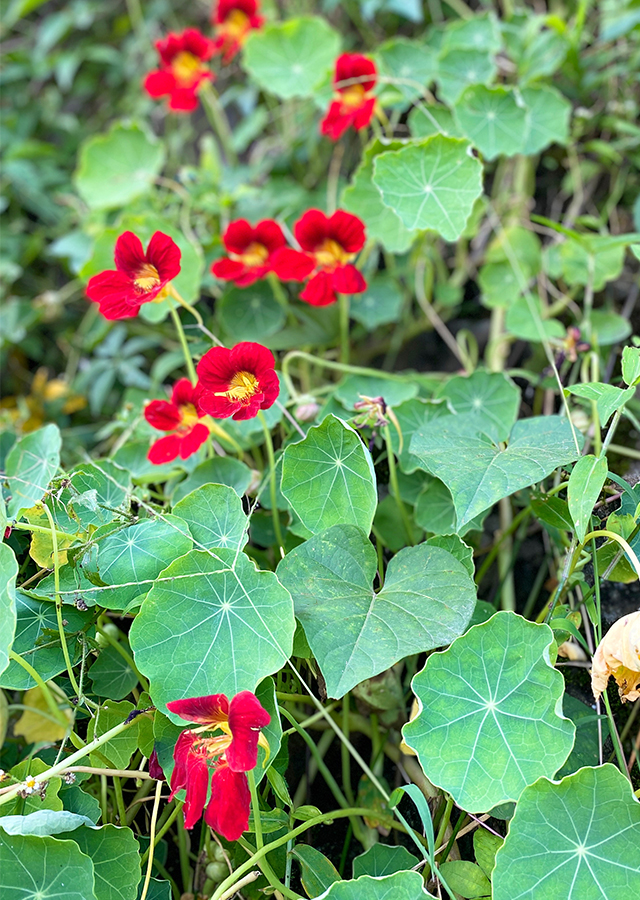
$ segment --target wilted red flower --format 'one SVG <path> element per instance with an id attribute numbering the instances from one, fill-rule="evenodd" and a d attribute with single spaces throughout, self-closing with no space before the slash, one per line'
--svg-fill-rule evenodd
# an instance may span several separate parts
<path id="1" fill-rule="evenodd" d="M 337 141 L 351 125 L 357 130 L 365 129 L 373 118 L 376 100 L 372 93 L 377 81 L 377 70 L 374 61 L 360 54 L 344 54 L 337 58 L 333 82 L 335 90 L 334 98 L 321 124 L 321 133 Z"/>
<path id="2" fill-rule="evenodd" d="M 173 460 L 177 458 L 186 459 L 198 450 L 209 436 L 209 428 L 198 420 L 205 416 L 198 404 L 197 390 L 187 378 L 180 380 L 174 385 L 170 401 L 154 400 L 147 404 L 144 411 L 145 419 L 156 429 L 171 433 L 154 442 L 148 453 L 148 459 L 154 464 L 159 465 Z"/>
<path id="3" fill-rule="evenodd" d="M 264 277 L 272 270 L 272 256 L 280 248 L 286 246 L 286 240 L 281 228 L 275 221 L 269 219 L 261 221 L 254 227 L 245 218 L 230 223 L 222 237 L 224 245 L 229 255 L 214 262 L 212 266 L 212 272 L 217 278 L 233 282 L 240 287 L 245 287 Z"/>
<path id="4" fill-rule="evenodd" d="M 153 234 L 145 254 L 140 240 L 134 233 L 126 231 L 117 238 L 114 255 L 116 270 L 107 270 L 91 278 L 87 284 L 86 293 L 89 299 L 99 304 L 100 312 L 109 320 L 135 317 L 143 303 L 163 300 L 167 295 L 167 284 L 180 273 L 181 250 L 168 235 L 158 231 Z"/>
<path id="5" fill-rule="evenodd" d="M 171 110 L 179 112 L 190 112 L 197 108 L 198 102 L 197 93 L 202 84 L 213 79 L 213 74 L 207 66 L 203 65 L 215 53 L 215 43 L 196 29 L 188 28 L 180 34 L 170 33 L 164 39 L 157 41 L 155 45 L 161 60 L 161 68 L 149 73 L 144 80 L 144 88 L 153 99 L 169 96 L 168 106 Z"/>
<path id="6" fill-rule="evenodd" d="M 301 280 L 306 277 L 312 276 L 300 295 L 301 299 L 313 306 L 325 306 L 336 301 L 338 293 L 351 294 L 364 292 L 367 286 L 365 280 L 357 268 L 351 262 L 365 244 L 365 225 L 357 216 L 338 209 L 330 218 L 319 210 L 313 209 L 306 212 L 293 228 L 295 236 L 304 253 L 287 248 L 278 251 L 274 258 L 274 270 L 279 277 L 286 280 Z"/>
<path id="7" fill-rule="evenodd" d="M 264 22 L 264 18 L 258 14 L 259 10 L 259 3 L 255 0 L 220 0 L 215 4 L 212 17 L 212 21 L 215 27 L 214 43 L 216 51 L 223 53 L 223 62 L 228 63 L 241 48 L 251 30 L 260 29 Z"/>
<path id="8" fill-rule="evenodd" d="M 202 727 L 182 731 L 174 750 L 175 765 L 171 778 L 171 800 L 180 788 L 186 788 L 186 799 L 184 807 L 185 827 L 192 828 L 202 815 L 207 799 L 210 763 L 214 766 L 211 778 L 211 793 L 205 816 L 206 823 L 228 840 L 236 840 L 247 830 L 250 810 L 250 794 L 246 773 L 256 767 L 258 744 L 269 753 L 269 744 L 259 730 L 269 724 L 270 716 L 252 692 L 244 691 L 232 698 L 230 703 L 224 694 L 168 702 L 167 709 L 188 721 L 197 723 Z M 203 732 L 221 730 L 221 736 L 204 737 Z"/>
<path id="9" fill-rule="evenodd" d="M 271 351 L 256 342 L 240 342 L 232 348 L 214 347 L 203 356 L 197 366 L 200 409 L 216 418 L 226 418 L 232 416 L 234 420 L 241 420 L 255 417 L 260 409 L 267 409 L 273 405 L 279 393 L 279 381 L 274 369 L 275 360 Z"/>

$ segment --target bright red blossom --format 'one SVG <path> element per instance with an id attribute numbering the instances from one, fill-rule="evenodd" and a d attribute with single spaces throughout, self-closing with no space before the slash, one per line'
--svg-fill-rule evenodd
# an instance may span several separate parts
<path id="1" fill-rule="evenodd" d="M 303 252 L 287 249 L 279 250 L 274 259 L 274 270 L 279 277 L 286 280 L 301 280 L 312 275 L 299 298 L 314 306 L 326 306 L 336 301 L 338 293 L 351 294 L 364 292 L 367 286 L 365 280 L 352 261 L 365 244 L 365 225 L 358 217 L 339 209 L 329 217 L 319 210 L 313 209 L 306 212 L 294 227 L 294 234 Z"/>
<path id="2" fill-rule="evenodd" d="M 192 112 L 198 105 L 198 91 L 206 81 L 211 81 L 214 77 L 210 69 L 203 64 L 211 58 L 215 51 L 215 43 L 196 29 L 188 28 L 180 34 L 171 33 L 155 45 L 160 57 L 161 68 L 151 72 L 145 77 L 144 86 L 149 95 L 155 99 L 169 96 L 168 106 L 171 110 L 179 112 Z"/>
<path id="3" fill-rule="evenodd" d="M 232 416 L 234 420 L 241 420 L 255 417 L 260 409 L 267 409 L 273 405 L 279 393 L 279 381 L 274 369 L 275 360 L 272 353 L 264 346 L 251 342 L 241 342 L 232 348 L 214 347 L 203 356 L 197 367 L 200 409 L 216 418 L 226 418 Z"/>
<path id="4" fill-rule="evenodd" d="M 205 822 L 228 840 L 236 840 L 247 830 L 250 810 L 250 794 L 246 773 L 257 766 L 258 744 L 269 752 L 268 742 L 259 730 L 270 723 L 270 716 L 252 692 L 244 691 L 232 698 L 230 703 L 224 694 L 174 701 L 167 704 L 167 709 L 188 721 L 197 723 L 202 727 L 182 731 L 174 750 L 175 765 L 171 778 L 171 800 L 180 788 L 186 788 L 186 799 L 184 807 L 185 826 L 191 829 L 201 816 L 206 804 L 209 781 L 210 764 L 214 767 L 211 776 L 211 792 L 205 815 Z M 222 735 L 207 737 L 202 732 L 222 730 Z"/>
<path id="5" fill-rule="evenodd" d="M 272 258 L 275 252 L 286 245 L 286 240 L 280 227 L 274 220 L 262 220 L 254 228 L 245 218 L 230 223 L 223 235 L 222 240 L 229 255 L 214 262 L 211 270 L 217 278 L 233 282 L 239 287 L 245 287 L 266 276 L 272 269 Z"/>
<path id="6" fill-rule="evenodd" d="M 223 54 L 223 62 L 228 63 L 237 53 L 241 48 L 251 30 L 261 29 L 265 19 L 259 15 L 259 3 L 255 0 L 220 0 L 215 5 L 212 17 L 212 21 L 215 27 L 214 43 L 216 51 Z"/>
<path id="7" fill-rule="evenodd" d="M 167 294 L 166 285 L 180 273 L 181 251 L 169 236 L 158 231 L 153 234 L 145 253 L 139 238 L 131 232 L 125 232 L 117 238 L 114 255 L 116 270 L 107 270 L 91 278 L 87 285 L 86 292 L 89 299 L 99 304 L 100 312 L 109 320 L 135 317 L 143 303 L 163 300 Z"/>
<path id="8" fill-rule="evenodd" d="M 178 457 L 185 459 L 197 451 L 209 436 L 209 428 L 199 420 L 206 414 L 200 410 L 196 389 L 187 378 L 178 381 L 174 386 L 171 401 L 154 400 L 147 404 L 144 411 L 145 419 L 156 429 L 171 433 L 154 442 L 149 450 L 148 459 L 156 465 L 172 461 Z"/>
<path id="9" fill-rule="evenodd" d="M 333 82 L 335 90 L 334 98 L 321 124 L 321 133 L 337 141 L 349 127 L 359 130 L 366 128 L 370 123 L 375 111 L 375 97 L 372 93 L 377 81 L 377 70 L 374 61 L 360 54 L 343 54 L 337 59 Z"/>

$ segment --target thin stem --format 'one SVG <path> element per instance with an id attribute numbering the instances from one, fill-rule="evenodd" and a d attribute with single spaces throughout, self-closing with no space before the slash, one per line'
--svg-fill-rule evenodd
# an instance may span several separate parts
<path id="1" fill-rule="evenodd" d="M 320 368 L 330 369 L 350 374 L 359 374 L 377 378 L 381 377 L 381 371 L 377 369 L 350 365 L 325 359 L 299 350 L 294 350 L 286 354 L 282 360 L 282 375 L 291 396 L 295 400 L 300 396 L 293 383 L 289 371 L 290 363 L 295 359 L 305 360 Z M 385 379 L 404 383 L 415 378 L 413 373 L 402 374 L 384 371 L 383 375 Z"/>
<path id="2" fill-rule="evenodd" d="M 252 808 L 257 849 L 261 849 L 263 845 L 262 827 L 260 809 L 254 774 L 254 770 L 249 770 L 247 775 L 251 797 L 251 804 Z"/>
<path id="3" fill-rule="evenodd" d="M 184 354 L 187 371 L 192 385 L 195 385 L 197 381 L 197 376 L 195 367 L 188 345 L 179 314 L 175 308 L 172 306 L 170 311 L 178 336 Z"/>
<path id="4" fill-rule="evenodd" d="M 169 816 L 157 833 L 154 842 L 149 844 L 149 846 L 142 856 L 141 860 L 141 864 L 143 866 L 150 853 L 153 846 L 158 843 L 173 824 L 178 815 L 181 811 L 183 807 L 183 802 L 176 800 L 174 808 Z"/>
<path id="5" fill-rule="evenodd" d="M 269 476 L 270 482 L 270 496 L 274 529 L 277 544 L 279 546 L 281 555 L 284 556 L 284 543 L 282 534 L 277 500 L 276 465 L 273 444 L 269 427 L 263 412 L 260 410 L 258 414 L 263 430 L 269 465 L 270 472 Z"/>
<path id="6" fill-rule="evenodd" d="M 430 324 L 463 367 L 468 370 L 468 360 L 464 359 L 457 341 L 442 319 L 438 314 L 429 300 L 425 288 L 425 278 L 427 263 L 427 258 L 424 254 L 418 261 L 416 265 L 414 283 L 416 299 Z"/>
<path id="7" fill-rule="evenodd" d="M 56 720 L 66 730 L 69 726 L 69 722 L 58 706 L 49 687 L 44 681 L 36 670 L 25 660 L 11 649 L 9 651 L 9 658 L 19 664 L 33 679 L 39 687 L 48 706 Z"/>
<path id="8" fill-rule="evenodd" d="M 158 780 L 156 787 L 150 827 L 150 839 L 149 850 L 146 873 L 144 882 L 140 897 L 140 900 L 146 900 L 149 887 L 153 864 L 153 860 L 155 845 L 155 832 L 160 800 L 160 796 L 162 788 L 162 782 Z"/>
<path id="9" fill-rule="evenodd" d="M 502 583 L 501 598 L 501 609 L 515 611 L 516 605 L 514 577 L 512 562 L 512 549 L 511 528 L 513 520 L 513 513 L 510 497 L 504 497 L 499 502 L 499 506 L 501 533 L 507 535 L 500 543 L 498 557 L 499 578 Z"/>
<path id="10" fill-rule="evenodd" d="M 196 320 L 198 327 L 212 342 L 218 346 L 224 346 L 222 341 L 221 341 L 208 329 L 206 327 L 200 313 L 181 296 L 172 283 L 169 286 L 169 292 L 171 296 L 179 302 L 181 306 L 189 312 Z"/>
<path id="11" fill-rule="evenodd" d="M 219 140 L 228 164 L 235 167 L 238 163 L 238 158 L 233 145 L 233 135 L 226 114 L 217 94 L 210 81 L 205 81 L 200 91 L 200 96 L 209 122 Z"/>
<path id="12" fill-rule="evenodd" d="M 345 365 L 349 365 L 350 349 L 349 320 L 350 304 L 350 297 L 346 294 L 338 294 L 339 316 L 340 352 L 340 362 Z"/>
<path id="13" fill-rule="evenodd" d="M 344 793 L 349 805 L 353 806 L 355 802 L 355 798 L 352 790 L 350 765 L 351 761 L 347 746 L 343 743 L 341 748 L 342 779 L 343 783 Z M 350 728 L 349 721 L 350 705 L 348 692 L 343 699 L 342 716 L 342 731 L 348 739 Z"/>
<path id="14" fill-rule="evenodd" d="M 602 694 L 602 696 L 605 706 L 616 757 L 620 769 L 627 778 L 632 781 L 627 766 L 626 761 L 611 708 L 610 703 L 606 689 Z"/>
<path id="15" fill-rule="evenodd" d="M 113 777 L 113 786 L 116 799 L 116 805 L 118 813 L 119 823 L 122 827 L 126 825 L 126 809 L 124 801 L 121 782 L 120 778 L 116 776 L 117 777 Z"/>
<path id="16" fill-rule="evenodd" d="M 21 522 L 16 522 L 11 525 L 11 529 L 23 530 L 35 532 L 44 533 L 48 535 L 52 534 L 51 528 L 34 524 Z M 78 539 L 78 535 L 73 535 L 59 531 L 54 528 L 56 538 L 62 540 L 74 540 Z"/>
<path id="17" fill-rule="evenodd" d="M 387 456 L 389 471 L 389 477 L 391 489 L 404 527 L 407 540 L 410 547 L 415 543 L 410 520 L 404 503 L 400 495 L 395 456 L 393 451 L 391 435 L 389 426 L 387 423 L 383 428 L 383 432 L 387 450 Z"/>

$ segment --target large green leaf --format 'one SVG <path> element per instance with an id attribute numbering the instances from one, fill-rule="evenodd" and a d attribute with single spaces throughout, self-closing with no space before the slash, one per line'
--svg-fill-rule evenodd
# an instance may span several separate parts
<path id="1" fill-rule="evenodd" d="M 61 437 L 58 427 L 53 424 L 49 424 L 18 439 L 9 451 L 6 461 L 6 475 L 11 496 L 7 504 L 7 512 L 10 517 L 16 517 L 21 510 L 30 508 L 43 497 L 51 480 L 56 473 L 60 462 Z"/>
<path id="2" fill-rule="evenodd" d="M 455 105 L 455 116 L 463 132 L 489 161 L 500 155 L 511 156 L 523 151 L 523 139 L 527 125 L 527 111 L 518 94 L 513 89 L 500 86 L 489 88 L 482 85 L 474 85 L 466 89 Z"/>
<path id="3" fill-rule="evenodd" d="M 640 894 L 640 806 L 626 777 L 611 764 L 593 768 L 586 767 L 556 783 L 542 778 L 522 792 L 506 839 L 496 856 L 496 865 L 492 876 L 494 900 L 626 900 Z"/>
<path id="4" fill-rule="evenodd" d="M 462 92 L 470 85 L 489 84 L 495 76 L 497 68 L 488 49 L 463 48 L 458 46 L 447 47 L 445 46 L 439 55 L 437 76 L 438 92 L 442 99 L 451 105 L 455 103 Z"/>
<path id="5" fill-rule="evenodd" d="M 495 435 L 496 440 L 502 441 L 506 440 L 517 418 L 520 401 L 520 390 L 506 374 L 477 369 L 470 375 L 459 375 L 451 377 L 435 394 L 435 399 L 445 398 L 456 414 L 466 416 L 469 423 L 476 421 L 478 430 Z"/>
<path id="6" fill-rule="evenodd" d="M 16 607 L 17 617 L 13 650 L 32 666 L 45 682 L 65 670 L 65 660 L 60 642 L 55 607 L 52 602 L 35 600 L 18 590 L 16 594 Z M 81 650 L 74 635 L 88 625 L 89 615 L 67 606 L 64 611 L 65 633 L 72 661 Z M 17 661 L 10 661 L 8 667 L 0 677 L 0 687 L 16 690 L 26 690 L 35 686 L 36 682 Z"/>
<path id="7" fill-rule="evenodd" d="M 263 89 L 284 99 L 313 96 L 314 90 L 325 78 L 339 52 L 340 36 L 324 19 L 317 17 L 291 18 L 282 23 L 272 22 L 262 29 L 251 34 L 245 43 L 243 64 L 251 76 Z"/>
<path id="8" fill-rule="evenodd" d="M 486 434 L 477 432 L 475 421 L 471 423 L 465 414 L 441 419 L 420 428 L 415 432 L 410 445 L 411 453 L 419 459 L 422 467 L 445 483 L 453 496 L 459 526 L 463 525 L 502 498 L 541 481 L 558 467 L 574 461 L 579 455 L 570 426 L 566 419 L 556 416 L 537 417 L 518 421 L 512 430 L 508 446 L 504 450 Z"/>
<path id="9" fill-rule="evenodd" d="M 13 900 L 45 900 L 59 898 L 66 900 L 94 900 L 94 868 L 91 859 L 83 853 L 74 841 L 31 835 L 8 835 L 0 831 L 0 887 L 4 896 Z"/>
<path id="10" fill-rule="evenodd" d="M 82 144 L 74 177 L 75 185 L 83 201 L 93 210 L 109 210 L 124 206 L 136 198 L 150 191 L 155 178 L 161 171 L 165 154 L 163 143 L 137 124 L 115 123 L 106 134 L 91 137 Z"/>
<path id="11" fill-rule="evenodd" d="M 247 465 L 232 457 L 225 457 L 217 456 L 200 464 L 193 471 L 184 481 L 180 482 L 173 493 L 172 498 L 174 502 L 181 500 L 194 490 L 205 484 L 224 484 L 233 488 L 239 496 L 243 496 L 251 481 L 252 477 L 251 471 Z"/>
<path id="12" fill-rule="evenodd" d="M 130 639 L 137 667 L 150 679 L 153 701 L 162 709 L 167 701 L 222 692 L 232 696 L 245 689 L 253 690 L 262 679 L 282 667 L 291 654 L 295 624 L 291 596 L 271 572 L 258 570 L 244 554 L 228 550 L 219 550 L 214 553 L 194 550 L 170 565 L 154 583 L 130 629 Z"/>
<path id="13" fill-rule="evenodd" d="M 294 549 L 279 563 L 278 576 L 292 594 L 295 611 L 326 681 L 329 696 L 339 698 L 357 684 L 384 671 L 404 657 L 447 644 L 463 632 L 474 610 L 476 598 L 475 586 L 465 566 L 445 550 L 425 543 L 401 550 L 388 565 L 383 589 L 377 595 L 371 587 L 378 567 L 376 553 L 365 533 L 353 526 L 334 526 Z"/>
<path id="14" fill-rule="evenodd" d="M 286 448 L 283 455 L 281 488 L 283 494 L 307 529 L 315 534 L 335 524 L 355 524 L 369 534 L 377 503 L 376 480 L 370 454 L 355 430 L 334 416 L 329 414 L 319 426 L 311 427 L 305 439 Z"/>
<path id="15" fill-rule="evenodd" d="M 386 144 L 375 138 L 365 149 L 362 159 L 349 184 L 342 193 L 341 207 L 358 216 L 365 222 L 368 239 L 378 241 L 391 253 L 404 253 L 409 249 L 415 237 L 415 233 L 406 228 L 398 214 L 383 203 L 380 192 L 373 182 L 374 161 L 380 153 L 400 149 L 406 145 L 401 141 L 393 141 Z"/>
<path id="16" fill-rule="evenodd" d="M 176 516 L 166 515 L 161 518 L 145 519 L 131 526 L 113 532 L 97 543 L 97 560 L 95 553 L 87 554 L 82 558 L 82 567 L 87 577 L 97 579 L 109 588 L 96 592 L 99 604 L 111 609 L 124 609 L 131 600 L 145 593 L 162 570 L 178 557 L 188 552 L 194 544 L 187 523 Z"/>
<path id="17" fill-rule="evenodd" d="M 9 653 L 13 644 L 16 628 L 16 580 L 19 567 L 14 554 L 10 547 L 5 544 L 0 544 L 0 620 L 2 624 L 0 631 L 0 675 L 9 666 Z"/>
<path id="18" fill-rule="evenodd" d="M 571 103 L 552 86 L 541 84 L 533 84 L 521 90 L 521 96 L 528 109 L 528 114 L 522 142 L 523 152 L 528 155 L 536 154 L 554 142 L 564 146 L 569 138 L 569 122 L 571 111 Z"/>
<path id="19" fill-rule="evenodd" d="M 352 296 L 350 302 L 350 316 L 361 324 L 369 331 L 373 331 L 380 325 L 398 321 L 405 298 L 401 289 L 396 279 L 382 273 L 377 275 L 373 281 L 369 280 L 366 289 L 363 293 Z M 391 215 L 395 215 L 392 211 L 387 210 Z M 379 192 L 375 189 L 377 194 L 379 199 Z"/>
<path id="20" fill-rule="evenodd" d="M 437 134 L 423 141 L 414 142 L 399 150 L 382 153 L 375 158 L 373 181 L 380 191 L 384 204 L 394 210 L 408 229 L 433 229 L 449 241 L 456 241 L 463 232 L 476 200 L 482 192 L 482 164 L 471 154 L 469 142 Z"/>
<path id="21" fill-rule="evenodd" d="M 562 716 L 563 677 L 550 665 L 549 650 L 553 637 L 550 627 L 529 622 L 511 612 L 499 612 L 483 624 L 473 627 L 443 652 L 431 655 L 420 673 L 413 679 L 412 688 L 420 703 L 420 714 L 403 728 L 404 741 L 417 753 L 424 772 L 433 783 L 449 792 L 460 807 L 471 812 L 484 812 L 506 801 L 516 801 L 525 787 L 544 775 L 552 776 L 569 756 L 574 740 L 575 728 L 572 722 Z"/>
<path id="22" fill-rule="evenodd" d="M 139 851 L 140 847 L 131 829 L 107 824 L 99 828 L 81 827 L 68 836 L 77 843 L 82 852 L 91 858 L 94 867 L 95 883 L 94 893 L 96 900 L 136 900 L 138 883 L 141 877 Z"/>
<path id="23" fill-rule="evenodd" d="M 193 491 L 177 503 L 173 510 L 175 514 L 186 522 L 198 548 L 202 549 L 221 548 L 241 548 L 247 543 L 248 519 L 244 512 L 241 499 L 233 488 L 226 485 L 216 484 L 205 484 Z"/>
<path id="24" fill-rule="evenodd" d="M 423 879 L 418 872 L 405 871 L 382 877 L 374 877 L 363 875 L 356 879 L 336 882 L 329 887 L 325 892 L 318 896 L 315 900 L 423 900 L 431 895 L 425 893 Z"/>
<path id="25" fill-rule="evenodd" d="M 230 338 L 229 343 L 234 344 L 241 341 L 261 341 L 280 330 L 285 323 L 286 313 L 282 305 L 276 300 L 268 283 L 259 281 L 250 286 L 242 288 L 228 287 L 220 301 L 216 302 L 216 311 L 224 332 L 224 336 Z"/>

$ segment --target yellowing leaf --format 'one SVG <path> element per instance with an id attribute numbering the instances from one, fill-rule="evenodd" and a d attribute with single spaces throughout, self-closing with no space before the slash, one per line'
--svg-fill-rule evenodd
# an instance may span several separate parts
<path id="1" fill-rule="evenodd" d="M 23 713 L 14 726 L 14 734 L 23 736 L 27 742 L 34 743 L 42 741 L 55 742 L 62 739 L 66 732 L 62 725 L 54 721 L 41 688 L 37 686 L 25 692 L 22 703 L 28 708 Z M 72 714 L 70 709 L 64 709 L 63 713 L 70 723 Z M 52 682 L 48 682 L 48 686 L 55 688 Z"/>

